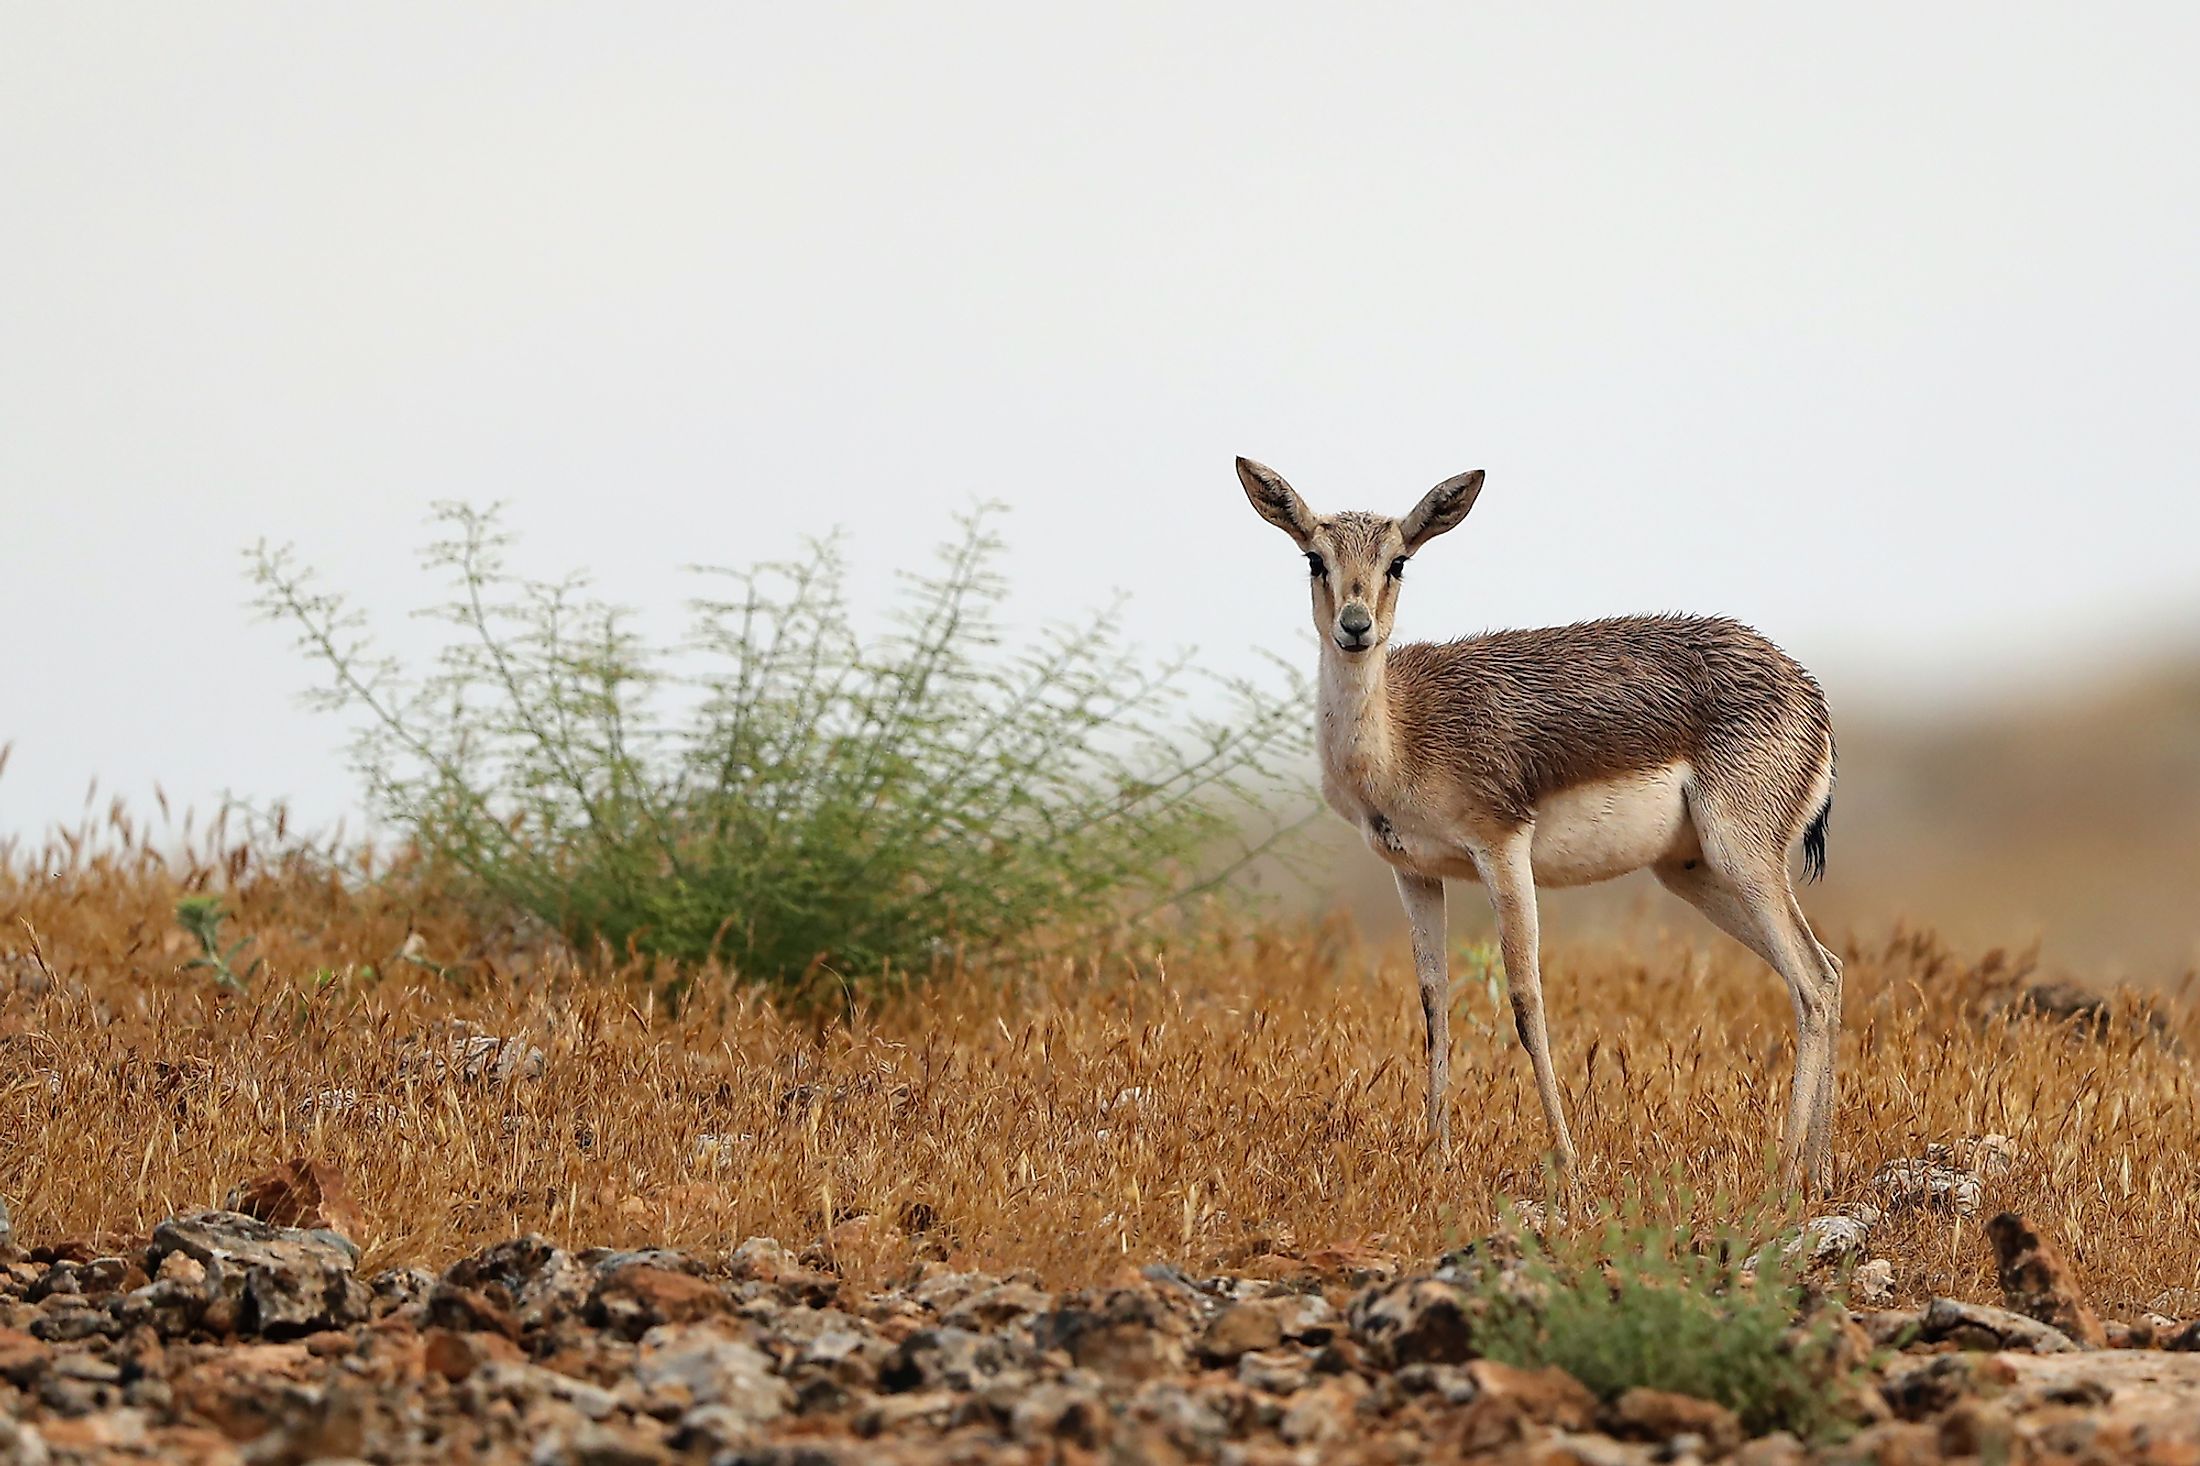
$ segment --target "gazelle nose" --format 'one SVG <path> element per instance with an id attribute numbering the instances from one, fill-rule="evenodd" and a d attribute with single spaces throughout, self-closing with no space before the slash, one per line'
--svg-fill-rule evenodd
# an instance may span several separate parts
<path id="1" fill-rule="evenodd" d="M 1340 614 L 1338 622 L 1340 630 L 1354 637 L 1365 635 L 1372 626 L 1372 618 L 1366 607 L 1356 604 L 1348 604 Z"/>

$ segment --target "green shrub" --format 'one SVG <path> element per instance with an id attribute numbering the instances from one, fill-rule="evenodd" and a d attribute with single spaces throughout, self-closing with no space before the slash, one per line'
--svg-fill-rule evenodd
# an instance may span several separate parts
<path id="1" fill-rule="evenodd" d="M 1484 1260 L 1486 1291 L 1496 1300 L 1476 1339 L 1488 1357 L 1528 1367 L 1561 1366 L 1605 1400 L 1638 1386 L 1715 1400 L 1735 1411 L 1752 1435 L 1784 1428 L 1807 1440 L 1835 1437 L 1845 1429 L 1844 1398 L 1856 1385 L 1860 1361 L 1845 1358 L 1830 1315 L 1822 1308 L 1805 1318 L 1806 1297 L 1796 1264 L 1782 1255 L 1789 1232 L 1762 1246 L 1765 1230 L 1736 1222 L 1705 1236 L 1688 1227 L 1645 1224 L 1639 1198 L 1599 1226 L 1571 1232 L 1548 1244 L 1522 1229 L 1521 1275 L 1501 1282 L 1495 1261 Z"/>
<path id="2" fill-rule="evenodd" d="M 361 619 L 282 549 L 251 552 L 259 608 L 292 626 L 328 680 L 316 703 L 357 719 L 356 759 L 374 804 L 443 875 L 551 924 L 574 943 L 685 959 L 720 958 L 748 977 L 795 985 L 918 977 L 967 952 L 994 952 L 1150 914 L 1213 886 L 1270 843 L 1256 806 L 1299 761 L 1308 723 L 1304 699 L 1218 679 L 1227 715 L 1206 717 L 1191 707 L 1187 659 L 1157 660 L 1117 647 L 1115 607 L 1006 651 L 993 617 L 1005 588 L 992 567 L 1002 548 L 986 509 L 965 516 L 935 575 L 907 577 L 896 629 L 866 642 L 852 627 L 837 540 L 816 543 L 802 562 L 702 572 L 726 592 L 692 601 L 692 634 L 674 647 L 645 646 L 627 613 L 589 597 L 580 579 L 540 582 L 510 572 L 495 512 L 440 505 L 441 537 L 424 558 L 450 585 L 449 602 L 431 611 L 456 633 L 429 672 L 415 675 L 371 650 Z"/>

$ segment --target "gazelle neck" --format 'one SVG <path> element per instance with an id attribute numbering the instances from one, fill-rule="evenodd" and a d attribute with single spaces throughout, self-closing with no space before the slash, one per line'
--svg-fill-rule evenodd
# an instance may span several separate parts
<path id="1" fill-rule="evenodd" d="M 1317 736 L 1325 773 L 1363 788 L 1387 768 L 1392 755 L 1386 672 L 1387 645 L 1356 655 L 1347 655 L 1325 637 L 1319 666 Z"/>

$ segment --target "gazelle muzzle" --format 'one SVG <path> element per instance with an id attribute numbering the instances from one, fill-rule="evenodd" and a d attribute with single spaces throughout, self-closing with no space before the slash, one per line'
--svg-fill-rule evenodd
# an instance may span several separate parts
<path id="1" fill-rule="evenodd" d="M 1364 605 L 1355 602 L 1346 604 L 1337 618 L 1337 644 L 1344 650 L 1362 650 L 1371 645 L 1372 615 Z"/>

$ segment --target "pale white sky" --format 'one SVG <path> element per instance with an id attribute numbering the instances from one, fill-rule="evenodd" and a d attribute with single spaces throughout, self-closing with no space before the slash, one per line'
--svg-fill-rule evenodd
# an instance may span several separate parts
<path id="1" fill-rule="evenodd" d="M 34 830 L 79 808 L 86 780 L 209 804 L 224 787 L 333 814 L 351 801 L 339 730 L 294 705 L 309 676 L 278 631 L 248 620 L 237 549 L 260 535 L 287 541 L 392 619 L 422 594 L 409 569 L 430 499 L 507 498 L 533 566 L 588 565 L 615 599 L 669 605 L 672 564 L 769 558 L 837 521 L 874 586 L 974 495 L 1009 500 L 1021 612 L 1063 615 L 1126 588 L 1136 637 L 1246 666 L 1255 647 L 1312 658 L 1299 561 L 1245 506 L 1229 467 L 1239 451 L 1275 464 L 1317 507 L 1403 510 L 1435 480 L 1481 465 L 1490 483 L 1471 521 L 1417 564 L 1400 622 L 1409 637 L 1656 607 L 1728 611 L 1763 626 L 1845 689 L 1968 687 L 2171 639 L 2200 621 L 2200 87 L 2200 12 L 2184 5 L 1102 6 L 22 4 L 0 9 L 0 729 L 18 748 L 0 788 L 0 832 Z"/>

